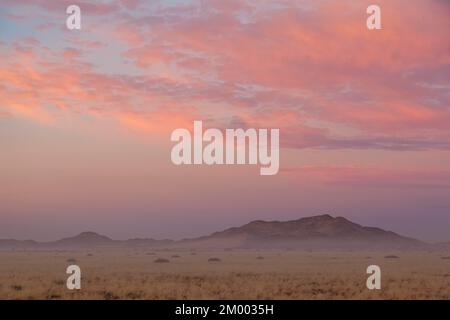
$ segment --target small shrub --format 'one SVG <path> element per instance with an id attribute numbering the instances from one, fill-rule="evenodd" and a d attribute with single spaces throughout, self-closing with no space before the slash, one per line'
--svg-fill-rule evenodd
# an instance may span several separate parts
<path id="1" fill-rule="evenodd" d="M 143 293 L 141 292 L 129 292 L 126 294 L 126 298 L 129 299 L 135 300 L 137 299 L 141 299 L 143 297 Z"/>
<path id="2" fill-rule="evenodd" d="M 120 298 L 118 296 L 113 294 L 112 292 L 108 291 L 104 291 L 103 294 L 104 299 L 107 300 L 116 300 Z"/>
<path id="3" fill-rule="evenodd" d="M 212 257 L 213 258 L 209 258 L 208 261 L 211 262 L 219 262 L 222 260 L 220 258 Z"/>

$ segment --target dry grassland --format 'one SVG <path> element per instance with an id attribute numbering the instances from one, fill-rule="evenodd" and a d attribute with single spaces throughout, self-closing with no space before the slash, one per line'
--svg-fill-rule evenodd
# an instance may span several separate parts
<path id="1" fill-rule="evenodd" d="M 449 252 L 328 252 L 264 251 L 217 251 L 213 252 L 191 251 L 155 251 L 55 252 L 0 252 L 0 299 L 450 299 L 450 265 Z M 366 287 L 366 267 L 372 264 L 380 265 L 382 273 L 382 289 L 370 291 Z M 71 291 L 66 288 L 66 267 L 71 264 L 78 264 L 82 271 L 81 290 Z"/>

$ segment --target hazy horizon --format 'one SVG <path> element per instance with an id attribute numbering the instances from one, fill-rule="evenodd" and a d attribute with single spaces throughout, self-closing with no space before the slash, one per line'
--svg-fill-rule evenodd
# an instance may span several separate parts
<path id="1" fill-rule="evenodd" d="M 47 241 L 54 241 L 70 237 L 76 236 L 84 232 L 92 232 L 109 237 L 113 240 L 127 240 L 137 238 L 149 238 L 157 240 L 181 240 L 191 238 L 195 238 L 209 235 L 215 232 L 222 231 L 234 227 L 240 227 L 248 223 L 259 220 L 270 221 L 294 221 L 302 218 L 311 217 L 313 216 L 300 216 L 296 218 L 279 220 L 281 219 L 255 219 L 244 222 L 226 226 L 214 228 L 214 225 L 210 226 L 203 226 L 199 233 L 194 231 L 180 230 L 174 230 L 186 235 L 170 236 L 171 232 L 170 227 L 170 221 L 168 227 L 162 234 L 167 234 L 167 236 L 156 237 L 151 234 L 148 234 L 144 231 L 139 231 L 139 236 L 132 234 L 132 231 L 115 230 L 111 234 L 106 230 L 102 232 L 92 228 L 91 229 L 87 228 L 79 231 L 72 231 L 72 229 L 68 229 L 70 233 L 64 235 L 62 231 L 58 232 L 62 235 L 54 239 L 50 236 L 32 237 L 17 238 L 11 237 L 0 237 L 0 240 L 4 239 L 27 240 L 32 240 L 44 242 Z M 391 231 L 403 236 L 413 238 L 431 243 L 446 242 L 450 242 L 450 238 L 438 239 L 425 239 L 411 235 L 405 234 L 391 229 L 385 228 L 375 225 L 368 225 L 351 220 L 349 221 L 356 223 L 364 227 L 375 227 L 380 228 L 386 231 Z M 338 216 L 330 215 L 333 217 L 341 217 L 343 216 Z M 99 229 L 105 230 L 100 225 Z M 205 230 L 202 234 L 201 230 Z"/>

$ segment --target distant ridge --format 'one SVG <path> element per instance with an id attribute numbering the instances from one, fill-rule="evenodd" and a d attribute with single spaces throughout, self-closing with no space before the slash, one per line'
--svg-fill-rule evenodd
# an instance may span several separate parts
<path id="1" fill-rule="evenodd" d="M 297 249 L 318 249 L 329 250 L 340 249 L 375 249 L 422 248 L 431 246 L 418 240 L 402 236 L 390 231 L 386 231 L 379 228 L 362 226 L 350 221 L 343 217 L 336 217 L 327 214 L 286 221 L 253 221 L 239 227 L 233 227 L 201 237 L 177 241 L 169 240 L 142 239 L 138 238 L 123 241 L 110 238 L 90 231 L 81 233 L 75 236 L 51 242 L 38 242 L 31 240 L 21 241 L 12 239 L 0 240 L 0 250 L 37 250 L 70 249 L 112 248 L 134 248 L 157 247 L 180 248 L 237 248 L 270 249 L 274 248 Z M 448 243 L 442 243 L 442 247 L 447 247 Z"/>
<path id="2" fill-rule="evenodd" d="M 16 249 L 19 250 L 48 250 L 63 249 L 63 250 L 99 248 L 124 248 L 128 247 L 132 248 L 139 247 L 150 247 L 168 245 L 174 242 L 170 240 L 141 239 L 139 238 L 122 241 L 120 240 L 114 240 L 106 236 L 90 231 L 86 231 L 72 237 L 64 238 L 60 240 L 49 242 L 38 242 L 31 240 L 22 241 L 11 239 L 0 240 L 0 250 Z"/>
<path id="3" fill-rule="evenodd" d="M 348 248 L 379 248 L 384 247 L 401 248 L 422 246 L 426 244 L 418 240 L 398 235 L 393 232 L 373 227 L 365 227 L 350 221 L 342 217 L 336 217 L 326 214 L 287 221 L 253 221 L 240 227 L 230 228 L 207 236 L 194 239 L 185 239 L 185 243 L 197 246 L 225 247 L 256 248 L 321 248 L 325 249 Z"/>
<path id="4" fill-rule="evenodd" d="M 98 233 L 88 231 L 87 232 L 83 232 L 76 236 L 62 239 L 55 242 L 54 243 L 56 244 L 69 246 L 74 245 L 104 245 L 111 244 L 115 241 L 110 238 L 106 236 L 97 234 Z"/>

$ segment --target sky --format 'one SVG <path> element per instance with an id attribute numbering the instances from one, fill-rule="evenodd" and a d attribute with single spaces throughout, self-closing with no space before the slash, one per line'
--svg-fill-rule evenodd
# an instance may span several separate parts
<path id="1" fill-rule="evenodd" d="M 366 8 L 375 1 L 290 0 L 270 1 L 239 0 L 157 1 L 132 0 L 94 1 L 0 0 L 0 238 L 52 240 L 90 230 L 118 239 L 141 237 L 177 239 L 198 236 L 256 220 L 288 220 L 321 214 L 345 217 L 360 224 L 379 227 L 428 241 L 450 241 L 450 40 L 450 3 L 445 0 L 376 0 L 381 9 L 382 30 L 368 30 Z M 175 166 L 170 159 L 170 133 L 177 128 L 192 128 L 194 120 L 200 120 L 209 128 L 280 128 L 280 171 L 274 176 L 261 176 L 255 165 Z M 81 30 L 68 30 L 66 8 L 73 3 L 81 7 Z"/>

